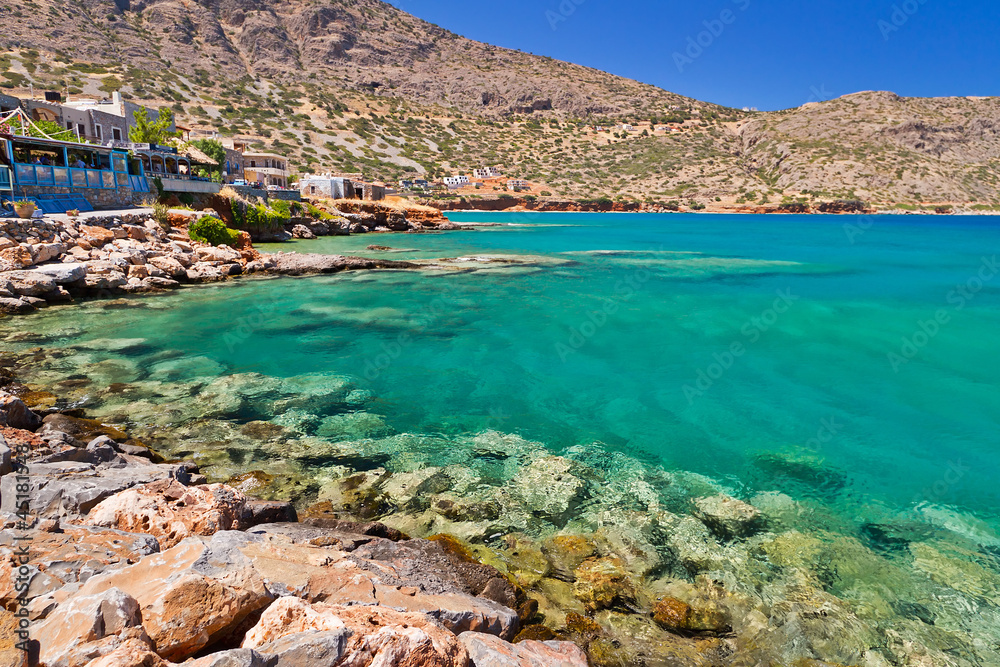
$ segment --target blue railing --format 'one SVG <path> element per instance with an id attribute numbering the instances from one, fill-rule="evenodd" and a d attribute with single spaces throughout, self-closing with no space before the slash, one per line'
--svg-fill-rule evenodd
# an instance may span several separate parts
<path id="1" fill-rule="evenodd" d="M 105 170 L 82 169 L 25 164 L 15 164 L 16 179 L 19 185 L 50 186 L 55 186 L 98 189 L 113 189 L 117 187 L 127 187 L 129 175 Z"/>
<path id="2" fill-rule="evenodd" d="M 4 166 L 0 166 L 0 190 L 12 190 L 12 185 L 11 176 L 9 168 Z"/>

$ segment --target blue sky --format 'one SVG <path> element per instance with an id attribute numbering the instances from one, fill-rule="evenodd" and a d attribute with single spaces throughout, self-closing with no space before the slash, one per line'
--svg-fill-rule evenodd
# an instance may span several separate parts
<path id="1" fill-rule="evenodd" d="M 942 0 L 712 0 L 704 3 L 648 0 L 507 0 L 501 3 L 452 0 L 393 0 L 391 4 L 461 35 L 481 41 L 582 64 L 643 81 L 688 96 L 729 106 L 780 109 L 863 90 L 890 90 L 906 96 L 1000 95 L 1000 3 L 974 0 L 959 3 Z"/>

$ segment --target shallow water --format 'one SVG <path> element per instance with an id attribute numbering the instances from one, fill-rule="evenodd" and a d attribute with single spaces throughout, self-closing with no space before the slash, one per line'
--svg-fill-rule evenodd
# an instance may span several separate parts
<path id="1" fill-rule="evenodd" d="M 515 434 L 560 454 L 579 446 L 626 454 L 647 469 L 704 476 L 708 486 L 748 499 L 762 492 L 779 492 L 815 510 L 795 527 L 851 534 L 888 553 L 919 538 L 886 538 L 885 524 L 910 526 L 908 535 L 933 535 L 980 555 L 962 557 L 989 565 L 1000 550 L 1000 366 L 995 339 L 1000 328 L 1000 275 L 993 259 L 1000 243 L 998 218 L 881 216 L 869 217 L 450 213 L 452 220 L 506 223 L 467 232 L 332 237 L 270 248 L 405 259 L 480 258 L 419 272 L 356 273 L 298 279 L 255 280 L 189 289 L 111 309 L 98 302 L 2 323 L 10 349 L 65 348 L 67 356 L 50 363 L 51 380 L 70 365 L 103 363 L 101 380 L 144 386 L 192 381 L 196 388 L 173 401 L 196 403 L 205 383 L 228 374 L 256 373 L 310 386 L 337 384 L 338 400 L 298 405 L 249 397 L 223 418 L 237 422 L 274 419 L 304 436 L 332 442 L 366 441 L 368 450 L 385 448 L 372 464 L 407 469 L 464 462 L 483 473 L 494 462 L 471 457 L 479 433 Z M 127 408 L 129 401 L 91 389 L 77 395 L 91 409 L 151 427 L 191 420 L 199 408 L 190 405 L 185 413 Z M 230 473 L 264 465 L 233 455 L 210 461 Z M 608 466 L 608 485 L 626 487 L 636 474 L 629 466 Z M 356 458 L 303 458 L 321 478 L 326 465 L 357 463 Z M 214 445 L 198 438 L 177 448 L 191 454 Z M 519 264 L 485 260 L 492 256 L 521 256 Z M 365 250 L 372 243 L 396 248 L 386 253 Z M 908 555 L 908 567 L 918 569 L 925 560 Z"/>

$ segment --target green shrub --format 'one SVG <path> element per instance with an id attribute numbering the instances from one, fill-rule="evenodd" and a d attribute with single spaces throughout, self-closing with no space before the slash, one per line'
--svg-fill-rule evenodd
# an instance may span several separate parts
<path id="1" fill-rule="evenodd" d="M 169 222 L 169 206 L 161 202 L 157 199 L 154 199 L 151 204 L 153 212 L 152 215 L 153 218 L 163 230 L 169 233 L 171 230 L 171 226 Z"/>
<path id="2" fill-rule="evenodd" d="M 233 213 L 236 228 L 252 232 L 274 232 L 283 229 L 289 217 L 260 204 L 245 203 L 233 201 Z"/>
<path id="3" fill-rule="evenodd" d="M 269 205 L 272 210 L 287 218 L 295 217 L 301 215 L 303 208 L 302 204 L 300 202 L 284 200 L 276 200 L 270 200 Z"/>
<path id="4" fill-rule="evenodd" d="M 227 228 L 224 222 L 217 218 L 213 217 L 204 217 L 190 224 L 189 229 L 189 235 L 192 240 L 207 243 L 214 246 L 221 245 L 225 245 L 234 246 L 239 236 L 238 232 Z"/>

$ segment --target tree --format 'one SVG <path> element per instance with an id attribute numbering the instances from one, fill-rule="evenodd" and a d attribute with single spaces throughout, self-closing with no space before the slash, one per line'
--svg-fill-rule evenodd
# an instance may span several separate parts
<path id="1" fill-rule="evenodd" d="M 139 108 L 133 114 L 135 125 L 129 129 L 129 140 L 136 143 L 164 144 L 168 139 L 180 136 L 180 133 L 169 129 L 173 123 L 174 119 L 173 112 L 168 108 L 164 108 L 159 111 L 155 120 L 149 120 L 148 110 L 144 108 Z"/>
<path id="2" fill-rule="evenodd" d="M 219 141 L 212 139 L 201 139 L 191 142 L 191 144 L 200 150 L 217 163 L 217 167 L 206 170 L 212 179 L 221 182 L 223 169 L 226 162 L 226 154 L 225 149 Z"/>
<path id="3" fill-rule="evenodd" d="M 77 134 L 72 130 L 62 128 L 59 124 L 51 121 L 41 120 L 35 120 L 31 124 L 25 123 L 26 132 L 28 136 L 39 138 L 49 138 L 66 141 L 77 141 Z"/>

